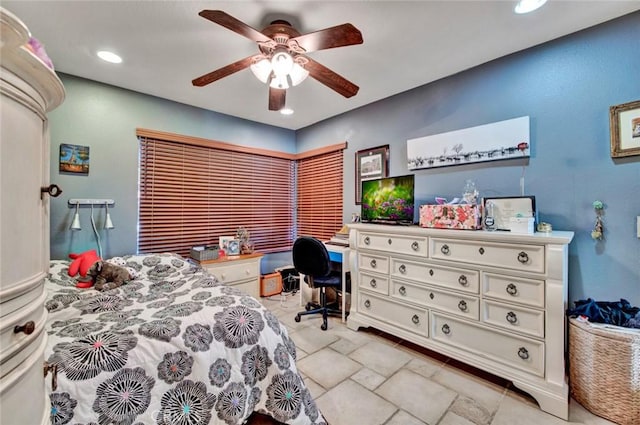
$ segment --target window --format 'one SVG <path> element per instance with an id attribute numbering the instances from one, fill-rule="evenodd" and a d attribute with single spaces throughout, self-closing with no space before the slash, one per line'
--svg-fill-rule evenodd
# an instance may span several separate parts
<path id="1" fill-rule="evenodd" d="M 295 155 L 251 148 L 189 137 L 138 129 L 140 145 L 139 220 L 138 252 L 175 252 L 188 257 L 191 246 L 217 243 L 219 236 L 235 235 L 238 226 L 243 226 L 250 232 L 250 236 L 256 250 L 265 253 L 291 250 L 294 238 L 295 177 Z"/>
<path id="2" fill-rule="evenodd" d="M 343 226 L 343 152 L 346 147 L 346 142 L 298 155 L 297 170 L 297 235 L 313 236 L 321 240 L 328 240 Z"/>

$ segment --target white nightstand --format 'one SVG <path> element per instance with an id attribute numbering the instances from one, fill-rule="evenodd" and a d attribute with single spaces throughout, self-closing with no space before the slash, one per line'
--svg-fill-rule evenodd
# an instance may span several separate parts
<path id="1" fill-rule="evenodd" d="M 200 262 L 194 261 L 200 264 L 203 268 L 216 277 L 223 283 L 230 286 L 234 286 L 246 292 L 250 295 L 259 299 L 260 295 L 260 262 L 263 254 L 254 252 L 250 254 L 227 256 L 212 260 L 205 260 Z"/>

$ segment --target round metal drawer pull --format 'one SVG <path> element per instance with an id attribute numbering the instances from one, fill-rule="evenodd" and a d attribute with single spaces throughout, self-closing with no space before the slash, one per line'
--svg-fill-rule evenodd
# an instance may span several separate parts
<path id="1" fill-rule="evenodd" d="M 520 263 L 525 264 L 529 262 L 529 258 L 527 253 L 523 251 L 521 251 L 518 255 L 518 257 L 517 258 Z"/>
<path id="2" fill-rule="evenodd" d="M 468 286 L 468 280 L 466 276 L 465 275 L 461 275 L 458 280 L 458 283 L 463 286 Z"/>
<path id="3" fill-rule="evenodd" d="M 484 248 L 480 247 L 482 248 L 479 248 L 479 252 L 482 256 L 485 252 Z"/>
<path id="4" fill-rule="evenodd" d="M 401 286 L 398 291 L 401 295 L 405 296 L 406 294 L 406 288 L 403 286 Z"/>
<path id="5" fill-rule="evenodd" d="M 440 251 L 441 249 L 442 254 L 447 255 L 450 253 L 450 250 L 448 245 L 444 244 L 441 248 Z"/>
<path id="6" fill-rule="evenodd" d="M 506 320 L 511 324 L 515 324 L 518 321 L 517 316 L 514 312 L 510 311 L 509 311 L 506 316 Z"/>
<path id="7" fill-rule="evenodd" d="M 33 333 L 35 329 L 35 322 L 33 321 L 29 321 L 23 325 L 16 325 L 14 328 L 14 333 L 17 334 L 22 332 L 23 333 L 27 335 L 29 335 Z"/>
<path id="8" fill-rule="evenodd" d="M 370 264 L 372 268 L 376 268 L 377 267 L 377 263 L 375 259 L 372 259 L 370 262 Z"/>
<path id="9" fill-rule="evenodd" d="M 451 330 L 448 324 L 444 324 L 441 329 L 443 333 L 443 334 L 447 335 L 450 334 Z"/>
<path id="10" fill-rule="evenodd" d="M 462 300 L 458 303 L 458 307 L 462 312 L 467 311 L 468 307 L 466 301 Z"/>
<path id="11" fill-rule="evenodd" d="M 364 244 L 369 245 L 370 243 L 370 239 L 368 236 L 364 238 Z"/>
<path id="12" fill-rule="evenodd" d="M 388 240 L 388 244 L 391 245 L 392 244 L 392 240 L 390 237 Z"/>
<path id="13" fill-rule="evenodd" d="M 366 300 L 364 301 L 364 305 L 366 308 L 370 308 L 371 304 L 370 300 Z"/>
<path id="14" fill-rule="evenodd" d="M 430 299 L 432 299 L 433 300 L 435 296 L 433 295 L 435 294 L 431 293 L 429 295 Z"/>
<path id="15" fill-rule="evenodd" d="M 432 276 L 434 275 L 434 273 L 433 269 L 430 269 L 429 271 L 429 275 Z"/>
<path id="16" fill-rule="evenodd" d="M 417 241 L 414 241 L 411 246 L 411 247 L 414 251 L 418 251 L 419 247 L 419 245 Z"/>
<path id="17" fill-rule="evenodd" d="M 518 293 L 516 285 L 512 283 L 509 283 L 506 288 L 506 292 L 510 295 L 514 296 Z"/>
<path id="18" fill-rule="evenodd" d="M 518 355 L 521 359 L 526 360 L 530 358 L 528 350 L 524 347 L 520 347 L 518 351 Z"/>
<path id="19" fill-rule="evenodd" d="M 412 322 L 415 324 L 419 324 L 420 320 L 419 321 L 419 316 L 417 315 L 413 315 L 412 318 Z"/>
<path id="20" fill-rule="evenodd" d="M 370 286 L 374 288 L 377 287 L 377 283 L 375 279 L 371 279 L 370 282 Z"/>
<path id="21" fill-rule="evenodd" d="M 405 265 L 403 263 L 401 266 L 400 264 L 399 271 L 400 273 L 405 274 L 407 270 Z"/>

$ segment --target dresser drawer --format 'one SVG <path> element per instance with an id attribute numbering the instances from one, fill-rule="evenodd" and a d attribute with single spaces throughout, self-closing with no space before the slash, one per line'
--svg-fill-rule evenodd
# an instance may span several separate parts
<path id="1" fill-rule="evenodd" d="M 358 265 L 360 270 L 365 271 L 369 271 L 384 274 L 389 274 L 389 258 L 385 256 L 372 254 L 366 254 L 359 254 L 358 259 Z"/>
<path id="2" fill-rule="evenodd" d="M 479 271 L 460 268 L 453 268 L 442 266 L 436 266 L 428 264 L 408 261 L 401 259 L 391 258 L 391 276 L 404 279 L 408 279 L 440 286 L 475 294 L 479 294 Z"/>
<path id="3" fill-rule="evenodd" d="M 543 273 L 545 269 L 544 246 L 538 245 L 511 244 L 503 243 L 472 241 L 466 241 L 450 239 L 431 238 L 431 258 L 485 265 L 538 273 Z"/>
<path id="4" fill-rule="evenodd" d="M 487 329 L 482 326 L 432 312 L 431 317 L 431 335 L 434 340 L 484 357 L 499 363 L 543 377 L 545 372 L 544 367 L 544 343 L 539 341 L 494 330 Z"/>
<path id="5" fill-rule="evenodd" d="M 389 278 L 365 273 L 360 273 L 359 286 L 364 289 L 375 292 L 385 295 L 388 295 L 389 291 Z"/>
<path id="6" fill-rule="evenodd" d="M 520 332 L 535 337 L 544 338 L 544 326 L 545 324 L 544 311 L 527 308 L 484 299 L 482 308 L 483 314 L 483 321 L 503 328 L 507 330 Z"/>
<path id="7" fill-rule="evenodd" d="M 373 294 L 361 292 L 359 295 L 359 301 L 358 312 L 372 317 L 378 320 L 386 322 L 423 336 L 428 336 L 428 316 L 426 310 L 410 306 L 405 305 L 375 296 Z"/>
<path id="8" fill-rule="evenodd" d="M 488 273 L 483 273 L 482 278 L 484 296 L 503 300 L 514 303 L 543 308 L 545 297 L 545 282 L 542 280 L 531 279 Z"/>
<path id="9" fill-rule="evenodd" d="M 259 275 L 259 263 L 253 261 L 251 262 L 234 263 L 222 266 L 204 266 L 207 271 L 218 278 L 221 282 L 226 284 L 248 279 L 252 278 L 257 279 Z"/>
<path id="10" fill-rule="evenodd" d="M 422 285 L 417 285 L 396 280 L 392 280 L 392 296 L 400 300 L 404 300 L 420 304 L 435 309 L 457 315 L 474 320 L 479 320 L 479 299 L 476 297 L 439 290 L 435 288 Z"/>
<path id="11" fill-rule="evenodd" d="M 368 233 L 364 232 L 358 234 L 357 244 L 359 249 L 371 249 L 386 252 L 392 252 L 398 254 L 406 254 L 415 256 L 428 257 L 428 248 L 427 237 L 411 236 L 393 236 L 374 233 Z"/>

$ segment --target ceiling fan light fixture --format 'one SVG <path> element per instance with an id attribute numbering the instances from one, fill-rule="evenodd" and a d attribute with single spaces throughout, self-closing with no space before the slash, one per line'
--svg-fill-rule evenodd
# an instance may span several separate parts
<path id="1" fill-rule="evenodd" d="M 269 84 L 271 88 L 278 89 L 287 89 L 290 87 L 287 79 L 287 75 L 278 75 L 274 73 L 275 74 L 271 80 Z"/>
<path id="2" fill-rule="evenodd" d="M 273 71 L 276 76 L 286 77 L 291 71 L 293 67 L 294 63 L 292 56 L 285 50 L 275 51 L 271 61 L 271 64 Z"/>
<path id="3" fill-rule="evenodd" d="M 263 83 L 268 83 L 272 70 L 271 62 L 265 57 L 253 63 L 250 68 L 254 75 Z"/>
<path id="4" fill-rule="evenodd" d="M 298 63 L 294 63 L 289 75 L 293 86 L 297 86 L 299 84 L 307 78 L 310 73 L 300 65 Z"/>
<path id="5" fill-rule="evenodd" d="M 536 10 L 545 4 L 548 0 L 519 0 L 514 9 L 515 13 L 520 14 L 525 14 Z"/>

